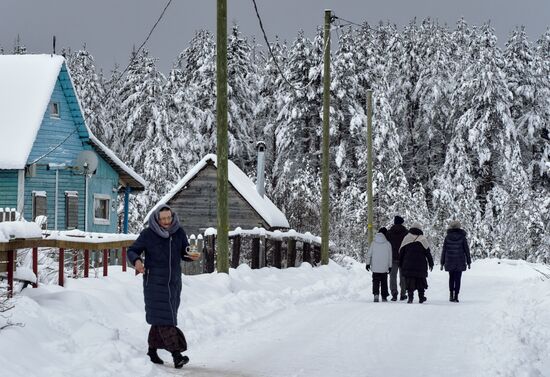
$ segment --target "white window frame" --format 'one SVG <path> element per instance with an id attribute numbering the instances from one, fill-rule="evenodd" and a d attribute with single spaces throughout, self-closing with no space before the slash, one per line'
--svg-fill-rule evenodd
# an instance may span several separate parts
<path id="1" fill-rule="evenodd" d="M 49 108 L 50 110 L 50 117 L 52 118 L 59 119 L 60 117 L 60 103 L 56 101 L 51 101 L 50 104 Z M 58 111 L 53 111 L 56 110 Z"/>
<path id="2" fill-rule="evenodd" d="M 93 205 L 93 215 L 94 221 L 93 219 L 94 224 L 101 225 L 110 225 L 111 202 L 112 200 L 111 196 L 106 194 L 94 194 L 93 197 L 94 200 Z M 98 218 L 94 215 L 96 215 L 95 207 L 96 208 L 95 204 L 96 200 L 107 200 L 107 219 L 103 218 Z"/>

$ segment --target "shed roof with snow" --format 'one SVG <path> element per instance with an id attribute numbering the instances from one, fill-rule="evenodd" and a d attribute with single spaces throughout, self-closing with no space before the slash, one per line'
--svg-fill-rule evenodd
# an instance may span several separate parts
<path id="1" fill-rule="evenodd" d="M 188 234 L 199 232 L 204 228 L 211 227 L 217 227 L 216 184 L 217 156 L 213 154 L 208 154 L 191 169 L 149 212 L 144 220 L 147 221 L 152 212 L 164 204 L 168 205 L 175 210 Z M 262 226 L 267 229 L 281 229 L 290 228 L 286 217 L 266 195 L 260 195 L 251 179 L 239 168 L 232 161 L 228 160 L 229 206 L 230 228 L 240 227 L 246 230 L 255 226 Z"/>

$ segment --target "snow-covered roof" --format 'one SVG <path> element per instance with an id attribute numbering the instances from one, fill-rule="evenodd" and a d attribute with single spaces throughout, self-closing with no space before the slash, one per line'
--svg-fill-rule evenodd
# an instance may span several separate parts
<path id="1" fill-rule="evenodd" d="M 111 164 L 118 173 L 120 178 L 125 182 L 135 191 L 143 191 L 147 183 L 143 178 L 132 169 L 125 164 L 107 147 L 102 143 L 89 131 L 90 140 L 92 145 L 98 154 L 104 159 Z"/>
<path id="2" fill-rule="evenodd" d="M 23 169 L 26 163 L 46 110 L 59 73 L 64 61 L 64 57 L 53 55 L 0 55 L 0 169 Z"/>
<path id="3" fill-rule="evenodd" d="M 0 169 L 24 169 L 48 105 L 58 77 L 65 60 L 62 56 L 54 55 L 0 55 Z M 120 179 L 136 191 L 142 191 L 146 185 L 146 181 L 118 158 L 114 153 L 94 136 L 86 124 L 86 128 L 92 147 L 118 172 Z M 77 98 L 80 114 L 84 114 L 79 99 Z M 81 119 L 85 125 L 85 119 Z"/>
<path id="4" fill-rule="evenodd" d="M 271 201 L 266 195 L 262 196 L 257 192 L 255 184 L 246 175 L 240 168 L 235 165 L 232 161 L 228 160 L 228 181 L 265 221 L 271 227 L 289 228 L 289 224 L 286 217 Z M 145 221 L 149 218 L 150 214 L 154 212 L 158 207 L 166 203 L 175 195 L 211 161 L 212 161 L 217 168 L 217 156 L 213 154 L 208 154 L 191 169 L 151 210 L 146 216 Z"/>

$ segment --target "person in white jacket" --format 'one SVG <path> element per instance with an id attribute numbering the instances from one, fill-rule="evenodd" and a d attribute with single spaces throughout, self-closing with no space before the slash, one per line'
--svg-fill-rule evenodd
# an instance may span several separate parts
<path id="1" fill-rule="evenodd" d="M 387 297 L 389 296 L 388 287 L 388 273 L 391 272 L 392 260 L 392 247 L 386 237 L 387 229 L 383 226 L 375 236 L 373 241 L 369 247 L 367 255 L 366 266 L 367 271 L 372 271 L 372 283 L 374 299 L 374 302 L 379 302 L 379 298 L 380 288 L 381 288 L 382 301 L 387 303 Z"/>

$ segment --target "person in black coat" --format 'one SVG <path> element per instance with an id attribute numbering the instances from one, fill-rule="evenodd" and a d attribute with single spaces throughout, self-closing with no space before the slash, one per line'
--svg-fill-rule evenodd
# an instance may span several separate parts
<path id="1" fill-rule="evenodd" d="M 441 255 L 441 270 L 449 271 L 449 284 L 450 296 L 449 300 L 452 302 L 459 302 L 458 296 L 460 289 L 462 272 L 466 270 L 466 265 L 470 270 L 471 262 L 471 257 L 467 239 L 466 238 L 466 232 L 461 227 L 460 221 L 451 221 L 445 238 Z"/>
<path id="2" fill-rule="evenodd" d="M 399 250 L 402 242 L 409 230 L 403 225 L 404 219 L 400 216 L 395 216 L 394 220 L 394 224 L 388 231 L 386 236 L 392 247 L 392 266 L 390 274 L 390 292 L 392 296 L 392 301 L 397 301 L 398 290 L 397 285 L 397 275 L 399 275 L 400 300 L 404 300 L 407 299 L 406 290 L 405 279 L 402 273 L 402 270 L 398 268 L 399 262 Z"/>
<path id="3" fill-rule="evenodd" d="M 187 237 L 176 214 L 168 206 L 164 205 L 150 215 L 147 228 L 142 231 L 137 239 L 128 249 L 128 258 L 135 267 L 136 271 L 143 274 L 143 283 L 146 319 L 147 323 L 151 325 L 148 338 L 149 347 L 148 354 L 153 363 L 162 364 L 164 363 L 157 353 L 157 349 L 165 349 L 172 353 L 175 368 L 180 368 L 190 360 L 180 353 L 187 350 L 186 340 L 181 330 L 177 328 L 177 314 L 180 303 L 180 296 L 182 288 L 180 260 L 193 261 L 199 259 L 200 254 L 196 253 L 189 254 Z"/>
<path id="4" fill-rule="evenodd" d="M 427 240 L 423 234 L 420 224 L 414 223 L 402 243 L 399 254 L 399 266 L 402 270 L 405 277 L 407 292 L 408 290 L 408 303 L 413 303 L 414 290 L 418 290 L 419 302 L 422 303 L 427 300 L 424 293 L 428 286 L 427 282 L 428 270 L 432 271 L 434 263 Z"/>

